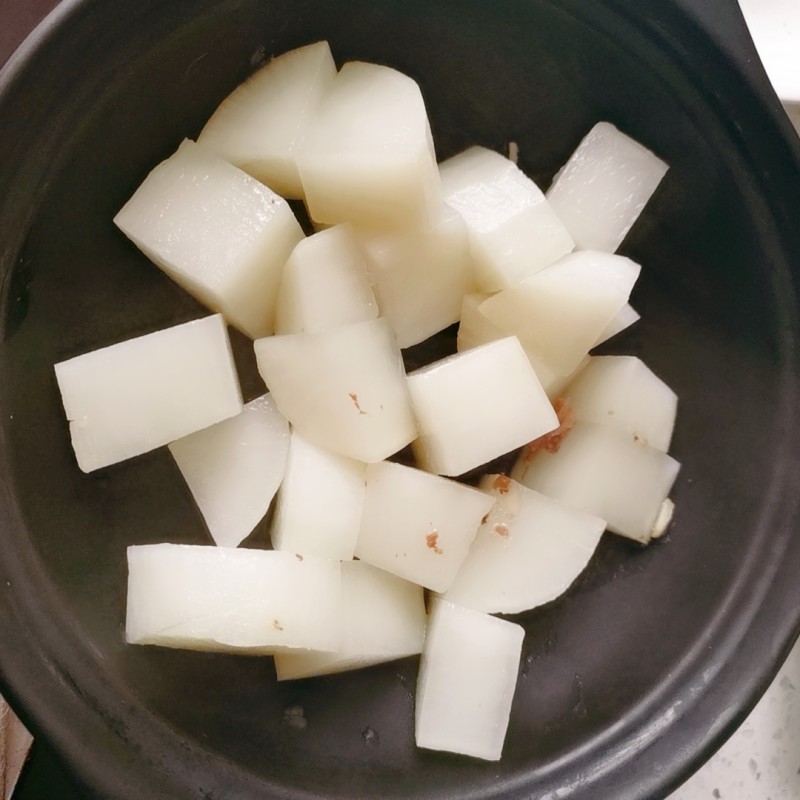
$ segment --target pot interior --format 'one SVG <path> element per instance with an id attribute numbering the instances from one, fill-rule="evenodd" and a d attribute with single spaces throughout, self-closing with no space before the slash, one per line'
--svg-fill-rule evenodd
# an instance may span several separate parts
<path id="1" fill-rule="evenodd" d="M 559 787 L 572 787 L 571 797 L 594 797 L 607 771 L 625 773 L 617 797 L 640 797 L 671 782 L 688 763 L 675 704 L 693 679 L 697 697 L 709 691 L 717 673 L 735 662 L 737 643 L 774 582 L 789 536 L 773 515 L 785 507 L 795 311 L 785 248 L 732 116 L 687 64 L 680 47 L 629 20 L 617 5 L 585 0 L 503 3 L 297 0 L 161 3 L 154 0 L 136 4 L 76 3 L 29 66 L 28 98 L 18 114 L 19 183 L 13 186 L 14 212 L 0 220 L 5 274 L 2 419 L 11 484 L 22 526 L 2 534 L 9 558 L 25 576 L 19 613 L 43 636 L 38 646 L 73 679 L 89 714 L 128 749 L 130 764 L 114 764 L 115 754 L 83 779 L 113 785 L 115 768 L 159 788 L 181 786 L 182 796 L 469 798 L 552 796 Z M 271 660 L 125 646 L 126 546 L 161 541 L 211 544 L 201 518 L 166 449 L 85 476 L 76 467 L 53 372 L 54 362 L 207 313 L 145 259 L 114 227 L 111 219 L 152 166 L 197 132 L 221 99 L 265 58 L 325 37 L 339 63 L 356 58 L 389 64 L 419 80 L 441 160 L 474 143 L 502 151 L 516 141 L 520 166 L 544 188 L 594 122 L 607 119 L 666 159 L 671 170 L 621 250 L 644 266 L 632 303 L 643 319 L 605 350 L 638 355 L 680 395 L 673 454 L 683 465 L 673 496 L 678 508 L 668 537 L 644 549 L 607 534 L 587 570 L 560 600 L 516 618 L 527 629 L 521 671 L 503 758 L 497 765 L 414 749 L 413 727 L 414 660 L 351 674 L 277 685 Z M 88 744 L 76 726 L 73 744 L 66 745 L 68 724 L 37 704 L 30 689 L 17 687 L 33 723 L 57 738 L 80 773 Z M 246 400 L 263 391 L 248 340 L 232 333 Z M 658 776 L 642 752 L 667 729 L 677 745 Z M 452 330 L 412 357 L 425 360 L 453 349 Z M 778 637 L 763 646 L 762 661 L 772 663 L 785 642 Z M 245 546 L 266 547 L 266 526 L 261 524 Z M 291 724 L 300 705 L 307 725 Z M 119 789 L 141 798 L 141 784 Z M 45 638 L 57 626 L 64 639 Z"/>

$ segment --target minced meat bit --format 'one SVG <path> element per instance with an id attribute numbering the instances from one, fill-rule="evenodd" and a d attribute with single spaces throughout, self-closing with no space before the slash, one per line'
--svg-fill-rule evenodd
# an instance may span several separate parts
<path id="1" fill-rule="evenodd" d="M 426 543 L 427 547 L 433 550 L 437 554 L 443 554 L 443 550 L 438 546 L 438 533 L 435 529 L 426 535 Z"/>
<path id="2" fill-rule="evenodd" d="M 562 442 L 574 426 L 576 420 L 574 412 L 566 398 L 560 397 L 553 400 L 553 406 L 558 418 L 559 426 L 551 432 L 547 433 L 531 442 L 526 446 L 524 455 L 525 461 L 530 461 L 541 449 L 553 454 L 559 451 Z"/>
<path id="3" fill-rule="evenodd" d="M 366 415 L 367 412 L 364 411 L 359 404 L 358 395 L 354 393 L 348 393 L 350 398 L 358 411 L 359 415 Z"/>
<path id="4" fill-rule="evenodd" d="M 510 488 L 510 477 L 501 474 L 496 477 L 491 487 L 496 490 L 501 494 L 507 494 Z"/>

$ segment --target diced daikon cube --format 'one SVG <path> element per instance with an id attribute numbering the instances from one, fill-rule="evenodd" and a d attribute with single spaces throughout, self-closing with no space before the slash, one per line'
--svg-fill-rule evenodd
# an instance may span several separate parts
<path id="1" fill-rule="evenodd" d="M 517 613 L 547 603 L 562 594 L 585 568 L 595 550 L 606 525 L 605 521 L 580 510 L 558 502 L 525 487 L 503 475 L 486 475 L 481 483 L 481 488 L 492 493 L 496 503 L 482 524 L 454 583 L 444 595 L 445 599 L 462 606 L 489 613 Z"/>
<path id="2" fill-rule="evenodd" d="M 342 599 L 341 644 L 335 652 L 303 652 L 279 653 L 274 656 L 278 680 L 289 680 L 362 668 L 414 655 L 421 653 L 425 634 L 426 616 L 423 591 L 420 586 L 401 579 L 361 561 L 350 561 L 341 564 Z"/>
<path id="3" fill-rule="evenodd" d="M 205 520 L 211 535 L 217 545 L 235 548 L 246 538 L 265 515 L 284 475 L 290 438 L 288 423 L 277 409 L 268 393 L 247 403 L 240 414 L 173 442 L 169 448 Z"/>
<path id="4" fill-rule="evenodd" d="M 223 314 L 228 322 L 252 338 L 271 334 L 273 330 L 274 305 L 284 263 L 294 247 L 303 237 L 302 230 L 286 201 L 262 184 L 200 145 L 186 139 L 175 153 L 152 171 L 113 220 L 132 242 L 174 281 L 208 307 Z"/>
<path id="5" fill-rule="evenodd" d="M 464 295 L 457 339 L 457 351 L 461 352 L 503 338 L 508 335 L 500 326 L 490 320 L 481 310 L 481 305 L 490 295 L 478 293 Z M 561 375 L 550 367 L 537 352 L 524 350 L 546 394 L 551 398 L 556 397 L 588 361 L 588 357 L 581 362 L 572 373 Z"/>
<path id="6" fill-rule="evenodd" d="M 0 696 L 0 755 L 0 786 L 4 787 L 0 795 L 1 800 L 11 800 L 15 797 L 19 797 L 20 793 L 15 791 L 27 762 L 33 743 L 33 737 L 2 696 Z"/>
<path id="7" fill-rule="evenodd" d="M 570 232 L 578 248 L 615 252 L 638 217 L 668 169 L 667 165 L 649 150 L 620 131 L 609 122 L 600 122 L 593 127 L 555 178 L 547 194 L 551 206 Z"/>
<path id="8" fill-rule="evenodd" d="M 443 475 L 456 476 L 485 463 L 557 427 L 557 417 L 519 341 L 512 336 L 455 355 L 429 365 L 409 375 L 408 382 L 420 436 L 414 441 L 414 451 L 420 465 L 428 471 Z"/>
<path id="9" fill-rule="evenodd" d="M 493 498 L 477 489 L 406 466 L 389 462 L 368 465 L 366 473 L 366 490 L 360 531 L 355 552 L 358 558 L 395 575 L 439 592 L 445 592 L 454 579 L 484 516 L 494 503 Z"/>
<path id="10" fill-rule="evenodd" d="M 361 62 L 349 62 L 343 66 L 321 104 L 314 122 L 297 154 L 297 163 L 310 215 L 314 221 L 329 223 L 351 222 L 361 228 L 397 229 L 408 226 L 434 224 L 441 202 L 440 182 L 430 128 L 422 95 L 414 80 L 389 67 Z"/>
<path id="11" fill-rule="evenodd" d="M 448 206 L 443 205 L 437 222 L 432 231 L 417 229 L 389 233 L 365 235 L 360 238 L 366 255 L 367 269 L 382 313 L 391 323 L 401 348 L 409 347 L 426 339 L 458 320 L 461 312 L 462 297 L 476 287 L 465 224 L 460 215 Z"/>
<path id="12" fill-rule="evenodd" d="M 221 316 L 214 315 L 108 346 L 56 364 L 55 372 L 70 430 L 73 448 L 81 471 L 89 472 L 149 451 L 239 413 L 242 409 L 242 398 L 225 325 Z"/>
<path id="13" fill-rule="evenodd" d="M 378 306 L 368 279 L 363 255 L 350 225 L 337 225 L 300 241 L 293 250 L 284 268 L 276 305 L 275 330 L 276 334 L 314 333 L 340 326 L 373 319 L 378 316 Z"/>
<path id="14" fill-rule="evenodd" d="M 524 629 L 517 624 L 469 609 L 463 608 L 441 599 L 435 599 L 429 619 L 419 672 L 415 706 L 415 729 L 417 745 L 423 748 L 453 752 L 493 761 L 499 760 L 501 756 L 518 675 Z"/>
<path id="15" fill-rule="evenodd" d="M 576 368 L 570 373 L 566 375 L 562 375 L 549 368 L 546 363 L 533 353 L 529 353 L 528 356 L 537 373 L 548 396 L 551 400 L 555 400 L 582 370 L 588 362 L 590 356 L 585 356 L 578 364 Z"/>
<path id="16" fill-rule="evenodd" d="M 474 292 L 465 294 L 462 299 L 457 338 L 457 350 L 460 352 L 507 337 L 505 331 L 479 310 L 482 303 L 492 295 L 486 293 Z"/>
<path id="17" fill-rule="evenodd" d="M 380 461 L 407 445 L 416 435 L 416 426 L 412 412 L 402 357 L 388 322 L 379 318 L 371 321 L 345 326 L 319 333 L 267 337 L 254 342 L 259 370 L 283 415 L 307 438 L 320 447 L 366 462 Z"/>
<path id="18" fill-rule="evenodd" d="M 637 322 L 642 317 L 631 305 L 626 303 L 609 323 L 600 335 L 595 343 L 596 346 L 615 336 Z"/>
<path id="19" fill-rule="evenodd" d="M 327 42 L 322 41 L 287 52 L 271 60 L 231 93 L 220 105 L 208 121 L 198 138 L 199 142 L 285 197 L 302 198 L 303 192 L 295 160 L 296 151 L 304 139 L 322 99 L 330 88 L 336 76 L 336 67 Z"/>
<path id="20" fill-rule="evenodd" d="M 520 283 L 485 300 L 478 308 L 488 319 L 506 331 L 507 335 L 516 335 L 528 354 L 536 356 L 557 374 L 566 375 L 573 373 L 609 323 L 626 303 L 640 272 L 640 266 L 626 257 L 592 251 L 582 251 L 571 254 Z"/>
<path id="21" fill-rule="evenodd" d="M 594 356 L 564 392 L 576 419 L 610 425 L 627 431 L 639 441 L 664 452 L 668 450 L 674 427 L 677 409 L 677 395 L 639 359 L 633 356 Z"/>
<path id="22" fill-rule="evenodd" d="M 252 549 L 165 544 L 128 547 L 129 570 L 126 625 L 126 640 L 133 644 L 150 644 L 187 649 L 265 654 L 291 648 L 337 649 L 340 640 L 341 592 L 339 562 L 299 556 L 292 553 Z"/>
<path id="23" fill-rule="evenodd" d="M 513 162 L 501 155 L 485 148 L 475 146 L 443 162 L 440 167 L 443 200 L 462 215 L 467 225 L 478 284 L 485 291 L 492 292 L 511 286 L 561 258 L 575 247 L 567 230 L 550 207 L 543 193 Z"/>
<path id="24" fill-rule="evenodd" d="M 638 440 L 635 435 L 604 425 L 579 420 L 553 453 L 540 449 L 533 455 L 527 450 L 523 451 L 512 473 L 513 478 L 534 490 L 606 520 L 610 531 L 644 543 L 649 541 L 660 510 L 677 476 L 680 466 L 674 458 Z"/>
<path id="25" fill-rule="evenodd" d="M 278 495 L 271 533 L 272 544 L 275 549 L 339 560 L 352 560 L 359 530 L 365 491 L 365 463 L 318 448 L 294 429 L 292 434 L 285 476 Z"/>

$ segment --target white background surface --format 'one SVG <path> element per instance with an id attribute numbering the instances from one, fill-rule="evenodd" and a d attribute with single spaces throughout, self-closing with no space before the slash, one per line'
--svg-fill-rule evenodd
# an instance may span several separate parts
<path id="1" fill-rule="evenodd" d="M 785 101 L 800 102 L 800 0 L 738 0 L 762 61 L 777 93 Z"/>

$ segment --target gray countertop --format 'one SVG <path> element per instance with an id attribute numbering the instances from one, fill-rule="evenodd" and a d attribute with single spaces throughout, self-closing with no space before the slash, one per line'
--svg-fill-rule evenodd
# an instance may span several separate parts
<path id="1" fill-rule="evenodd" d="M 800 645 L 796 645 L 768 690 L 740 728 L 706 764 L 680 788 L 670 796 L 667 800 L 797 800 L 800 796 L 800 669 Z"/>

